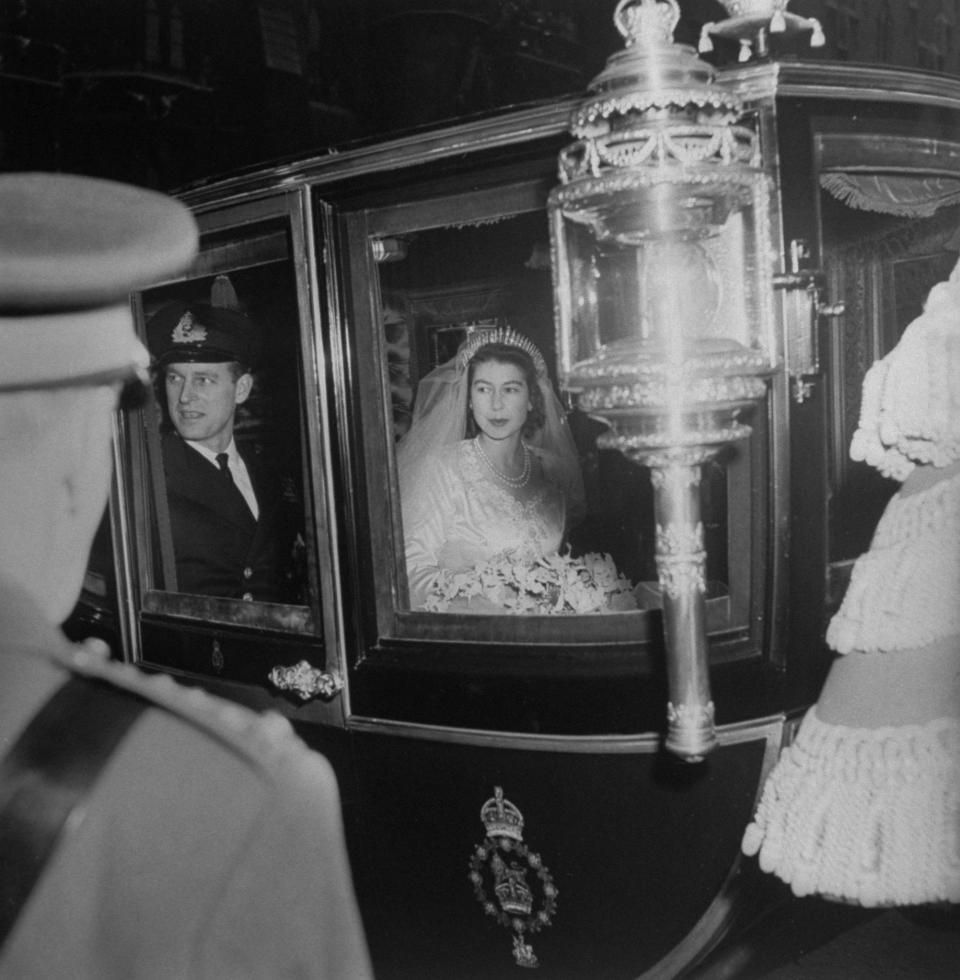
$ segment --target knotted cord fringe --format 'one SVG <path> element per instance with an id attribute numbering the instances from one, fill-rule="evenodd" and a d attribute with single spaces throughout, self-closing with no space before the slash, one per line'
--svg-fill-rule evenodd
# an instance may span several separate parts
<path id="1" fill-rule="evenodd" d="M 868 653 L 920 647 L 950 635 L 960 634 L 960 476 L 956 476 L 920 493 L 892 498 L 875 532 L 869 551 L 857 559 L 841 608 L 830 623 L 826 637 L 828 645 L 842 654 L 856 650 Z"/>
<path id="2" fill-rule="evenodd" d="M 767 783 L 754 819 L 745 832 L 742 847 L 745 855 L 759 854 L 760 867 L 787 882 L 798 897 L 814 893 L 867 906 L 902 905 L 960 901 L 960 720 L 942 717 L 923 726 L 874 729 L 858 729 L 822 723 L 812 707 L 805 717 L 795 741 L 785 750 Z"/>

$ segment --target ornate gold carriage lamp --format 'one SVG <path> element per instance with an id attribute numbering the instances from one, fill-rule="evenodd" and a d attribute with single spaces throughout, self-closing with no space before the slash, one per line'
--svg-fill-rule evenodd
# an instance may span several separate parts
<path id="1" fill-rule="evenodd" d="M 650 468 L 654 491 L 657 569 L 661 593 L 669 691 L 667 749 L 687 761 L 699 761 L 715 745 L 714 710 L 710 692 L 706 622 L 706 559 L 699 490 L 701 465 L 751 432 L 740 417 L 765 399 L 767 380 L 777 366 L 769 213 L 769 183 L 761 166 L 758 134 L 742 121 L 742 104 L 692 48 L 672 41 L 680 13 L 676 0 L 620 0 L 613 22 L 626 41 L 625 49 L 612 55 L 573 114 L 570 129 L 576 139 L 559 156 L 560 180 L 549 199 L 561 382 L 585 411 L 603 416 L 613 426 L 598 443 Z"/>

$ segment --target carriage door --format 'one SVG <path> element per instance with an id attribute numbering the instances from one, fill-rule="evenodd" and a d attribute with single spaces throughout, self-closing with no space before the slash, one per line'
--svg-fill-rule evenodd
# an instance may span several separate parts
<path id="1" fill-rule="evenodd" d="M 127 419 L 121 436 L 126 466 L 121 468 L 122 542 L 126 647 L 135 663 L 201 682 L 259 706 L 303 708 L 315 721 L 337 723 L 341 715 L 337 590 L 329 585 L 335 576 L 324 461 L 327 455 L 322 348 L 313 326 L 320 309 L 319 288 L 303 258 L 314 234 L 300 192 L 287 192 L 236 206 L 198 210 L 202 252 L 187 276 L 143 293 L 137 299 L 144 338 L 152 318 L 175 303 L 199 303 L 246 314 L 259 328 L 260 355 L 252 366 L 253 389 L 235 411 L 234 440 L 256 490 L 259 510 L 249 549 L 230 576 L 212 576 L 197 568 L 197 555 L 221 547 L 212 529 L 233 518 L 233 501 L 209 502 L 199 484 L 185 488 L 183 467 L 193 473 L 202 462 L 180 433 L 163 372 L 155 372 L 153 396 L 144 411 Z M 172 328 L 190 339 L 205 326 L 184 316 Z M 191 535 L 203 536 L 203 547 L 186 554 Z M 194 511 L 185 510 L 181 499 L 189 494 Z"/>

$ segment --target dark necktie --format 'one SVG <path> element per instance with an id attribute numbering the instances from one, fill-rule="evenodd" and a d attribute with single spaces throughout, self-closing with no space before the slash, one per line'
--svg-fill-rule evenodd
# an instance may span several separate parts
<path id="1" fill-rule="evenodd" d="M 233 484 L 233 479 L 229 467 L 229 457 L 228 453 L 224 452 L 216 455 L 216 461 L 226 480 Z"/>

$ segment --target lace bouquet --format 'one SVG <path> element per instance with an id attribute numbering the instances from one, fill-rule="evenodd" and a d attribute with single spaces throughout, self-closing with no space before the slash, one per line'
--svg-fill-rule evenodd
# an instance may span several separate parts
<path id="1" fill-rule="evenodd" d="M 520 557 L 509 551 L 478 563 L 471 569 L 459 571 L 441 570 L 431 584 L 424 609 L 436 612 L 448 611 L 452 604 L 462 607 L 476 596 L 508 613 L 575 614 L 636 609 L 637 603 L 633 583 L 618 570 L 609 554 L 588 553 L 576 558 L 558 553 L 537 558 Z"/>

